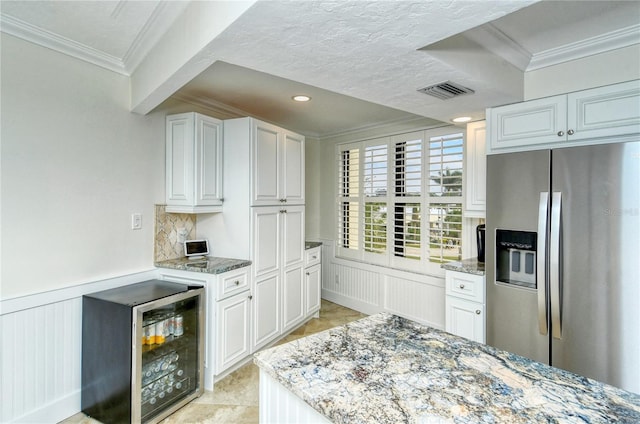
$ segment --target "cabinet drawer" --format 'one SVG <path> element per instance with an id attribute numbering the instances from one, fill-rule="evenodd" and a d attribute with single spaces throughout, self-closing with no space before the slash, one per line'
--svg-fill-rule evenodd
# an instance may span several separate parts
<path id="1" fill-rule="evenodd" d="M 446 295 L 481 303 L 485 303 L 484 276 L 452 271 L 446 271 Z"/>
<path id="2" fill-rule="evenodd" d="M 249 267 L 245 267 L 237 270 L 230 271 L 219 275 L 219 280 L 217 286 L 217 300 L 221 300 L 233 295 L 241 292 L 249 288 Z"/>
<path id="3" fill-rule="evenodd" d="M 321 263 L 321 247 L 318 247 L 314 248 L 305 250 L 305 267 L 307 267 L 315 265 Z"/>

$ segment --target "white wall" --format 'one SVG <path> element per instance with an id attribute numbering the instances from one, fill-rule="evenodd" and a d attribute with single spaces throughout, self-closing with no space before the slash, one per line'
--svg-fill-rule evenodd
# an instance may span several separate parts
<path id="1" fill-rule="evenodd" d="M 164 200 L 164 112 L 155 112 L 143 117 L 129 112 L 129 78 L 18 39 L 2 33 L 1 88 L 2 113 L 1 118 L 1 219 L 2 262 L 0 295 L 3 299 L 65 287 L 85 282 L 147 270 L 153 268 L 153 205 Z M 143 213 L 143 230 L 131 230 L 131 216 L 133 212 Z"/>

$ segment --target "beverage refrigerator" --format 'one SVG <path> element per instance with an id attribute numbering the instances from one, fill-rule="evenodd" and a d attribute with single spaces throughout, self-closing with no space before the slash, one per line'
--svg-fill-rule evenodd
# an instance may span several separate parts
<path id="1" fill-rule="evenodd" d="M 156 423 L 203 393 L 205 300 L 204 288 L 157 280 L 151 280 L 83 296 L 82 349 L 82 379 L 81 408 L 85 414 L 104 423 Z"/>

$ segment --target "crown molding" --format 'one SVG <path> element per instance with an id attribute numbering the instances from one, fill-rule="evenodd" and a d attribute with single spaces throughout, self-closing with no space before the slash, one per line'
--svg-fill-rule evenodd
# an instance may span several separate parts
<path id="1" fill-rule="evenodd" d="M 525 71 L 529 65 L 532 57 L 532 54 L 518 43 L 491 23 L 489 23 L 473 29 L 463 34 L 467 38 L 480 45 L 487 50 L 507 61 L 522 71 Z"/>
<path id="2" fill-rule="evenodd" d="M 530 71 L 594 55 L 601 53 L 626 47 L 640 43 L 640 24 L 637 24 L 597 36 L 534 54 L 529 65 L 526 70 Z"/>
<path id="3" fill-rule="evenodd" d="M 248 112 L 222 103 L 209 98 L 205 98 L 197 96 L 180 93 L 175 93 L 170 97 L 181 102 L 204 108 L 215 114 L 218 119 L 231 119 L 240 117 L 251 116 Z"/>
<path id="4" fill-rule="evenodd" d="M 131 75 L 144 59 L 151 50 L 160 40 L 174 22 L 184 11 L 189 5 L 189 1 L 161 1 L 157 5 L 123 57 L 124 69 L 127 74 Z"/>
<path id="5" fill-rule="evenodd" d="M 0 31 L 16 37 L 53 50 L 84 61 L 120 74 L 127 75 L 123 61 L 116 57 L 46 30 L 10 16 L 2 14 L 0 17 Z"/>

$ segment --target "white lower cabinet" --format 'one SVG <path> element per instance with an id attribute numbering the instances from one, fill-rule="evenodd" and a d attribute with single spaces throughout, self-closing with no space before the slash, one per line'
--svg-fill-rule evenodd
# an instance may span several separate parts
<path id="1" fill-rule="evenodd" d="M 279 275 L 270 275 L 272 276 L 263 277 L 256 279 L 255 284 L 253 304 L 254 311 L 253 316 L 253 333 L 252 348 L 254 351 L 265 345 L 276 338 L 281 334 L 280 318 L 279 311 L 281 310 L 280 303 L 280 289 Z"/>
<path id="2" fill-rule="evenodd" d="M 480 343 L 485 343 L 486 338 L 485 307 L 485 276 L 479 275 L 447 270 L 445 276 L 445 331 L 458 335 Z"/>
<path id="3" fill-rule="evenodd" d="M 322 282 L 321 273 L 321 246 L 305 250 L 305 262 L 304 279 L 305 297 L 304 308 L 306 317 L 310 316 L 314 314 L 317 318 L 321 305 L 321 286 Z"/>
<path id="4" fill-rule="evenodd" d="M 484 335 L 485 305 L 472 302 L 453 297 L 448 296 L 446 302 L 446 331 L 472 340 L 484 343 L 485 339 Z"/>
<path id="5" fill-rule="evenodd" d="M 215 345 L 214 374 L 219 375 L 236 363 L 251 353 L 250 340 L 251 304 L 252 296 L 248 290 L 232 297 L 216 302 L 215 307 Z"/>
<path id="6" fill-rule="evenodd" d="M 283 284 L 283 331 L 287 331 L 293 328 L 305 318 L 304 301 L 305 295 L 304 291 L 303 266 L 301 262 L 299 265 L 286 269 L 284 273 Z"/>

